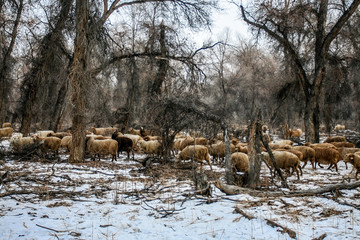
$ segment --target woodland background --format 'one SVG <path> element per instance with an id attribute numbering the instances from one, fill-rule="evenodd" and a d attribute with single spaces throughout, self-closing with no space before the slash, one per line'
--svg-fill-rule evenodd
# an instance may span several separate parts
<path id="1" fill-rule="evenodd" d="M 264 122 L 272 129 L 277 129 L 286 124 L 293 128 L 305 128 L 306 140 L 318 141 L 318 130 L 330 131 L 337 123 L 345 124 L 348 129 L 359 130 L 360 113 L 359 108 L 360 94 L 359 87 L 360 56 L 359 39 L 360 21 L 359 1 L 252 1 L 243 5 L 238 1 L 225 1 L 239 10 L 239 15 L 249 26 L 252 36 L 250 40 L 239 38 L 230 41 L 229 32 L 224 31 L 223 35 L 214 42 L 214 37 L 203 43 L 202 48 L 196 48 L 196 37 L 203 31 L 211 31 L 212 13 L 221 10 L 217 5 L 217 1 L 163 1 L 76 1 L 8 0 L 0 2 L 0 92 L 0 122 L 12 122 L 22 132 L 26 134 L 39 129 L 64 130 L 71 128 L 83 130 L 92 126 L 117 126 L 123 129 L 142 126 L 160 132 L 171 129 L 176 132 L 187 129 L 217 132 L 222 126 L 209 124 L 209 116 L 214 117 L 234 131 L 247 124 L 259 110 Z"/>

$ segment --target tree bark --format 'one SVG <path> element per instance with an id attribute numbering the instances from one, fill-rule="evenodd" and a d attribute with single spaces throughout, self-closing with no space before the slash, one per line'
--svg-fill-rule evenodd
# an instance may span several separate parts
<path id="1" fill-rule="evenodd" d="M 320 187 L 315 189 L 311 189 L 295 191 L 286 192 L 282 191 L 263 191 L 240 187 L 234 185 L 230 185 L 217 181 L 215 184 L 216 187 L 224 193 L 229 195 L 246 194 L 257 197 L 291 197 L 306 196 L 310 196 L 336 191 L 334 190 L 350 189 L 354 189 L 360 187 L 360 181 L 349 183 L 344 183 L 329 185 L 324 187 Z"/>
<path id="2" fill-rule="evenodd" d="M 89 78 L 88 69 L 89 58 L 88 23 L 88 0 L 76 0 L 76 35 L 74 49 L 74 58 L 72 68 L 69 76 L 72 88 L 72 102 L 73 106 L 72 129 L 72 142 L 73 146 L 70 155 L 69 162 L 74 163 L 79 163 L 84 162 L 85 156 L 85 129 L 86 101 L 86 82 Z"/>
<path id="3" fill-rule="evenodd" d="M 14 22 L 14 26 L 11 35 L 11 40 L 9 45 L 5 52 L 4 56 L 2 56 L 2 62 L 0 66 L 0 123 L 4 123 L 6 120 L 7 111 L 8 99 L 10 88 L 8 78 L 10 68 L 9 67 L 12 52 L 14 48 L 15 43 L 17 36 L 18 27 L 20 22 L 21 17 L 23 8 L 23 0 L 20 0 L 18 6 L 16 18 Z"/>

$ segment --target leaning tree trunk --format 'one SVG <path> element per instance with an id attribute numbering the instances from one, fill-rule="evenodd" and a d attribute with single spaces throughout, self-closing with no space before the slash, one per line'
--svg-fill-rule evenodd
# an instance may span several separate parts
<path id="1" fill-rule="evenodd" d="M 74 58 L 72 68 L 69 76 L 72 88 L 72 102 L 73 106 L 72 131 L 72 139 L 73 147 L 71 151 L 69 162 L 74 163 L 84 162 L 85 156 L 85 126 L 86 104 L 86 95 L 85 88 L 86 82 L 89 78 L 88 69 L 89 44 L 88 39 L 88 1 L 82 0 L 76 0 L 76 35 L 74 49 Z"/>
<path id="2" fill-rule="evenodd" d="M 260 122 L 259 118 L 257 119 L 251 123 L 250 129 L 249 140 L 249 172 L 248 177 L 244 181 L 247 187 L 251 188 L 255 188 L 258 186 L 260 177 L 261 163 L 261 135 L 259 134 L 262 130 L 262 126 Z"/>

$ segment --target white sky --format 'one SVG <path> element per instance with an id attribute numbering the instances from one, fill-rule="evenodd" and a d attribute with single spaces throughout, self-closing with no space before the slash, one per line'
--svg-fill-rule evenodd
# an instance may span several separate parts
<path id="1" fill-rule="evenodd" d="M 249 39 L 250 37 L 247 26 L 241 19 L 240 13 L 238 9 L 235 5 L 231 4 L 226 1 L 220 1 L 220 5 L 224 10 L 217 12 L 213 12 L 213 20 L 212 33 L 207 30 L 203 32 L 199 33 L 199 42 L 200 46 L 203 42 L 207 42 L 210 38 L 214 41 L 222 40 L 225 35 L 227 28 L 229 31 L 230 37 L 230 41 L 234 41 L 240 36 L 245 39 Z"/>

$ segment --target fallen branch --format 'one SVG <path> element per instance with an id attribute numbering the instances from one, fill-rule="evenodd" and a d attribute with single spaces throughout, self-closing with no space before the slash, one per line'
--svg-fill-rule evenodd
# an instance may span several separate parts
<path id="1" fill-rule="evenodd" d="M 296 232 L 275 222 L 271 220 L 267 219 L 266 218 L 266 222 L 269 226 L 274 227 L 278 227 L 282 229 L 281 233 L 283 234 L 286 233 L 292 238 L 296 239 Z"/>
<path id="2" fill-rule="evenodd" d="M 323 240 L 326 236 L 327 238 L 327 234 L 325 233 L 323 234 L 322 235 L 318 237 L 313 239 L 314 240 Z"/>
<path id="3" fill-rule="evenodd" d="M 238 207 L 235 207 L 235 208 L 234 212 L 237 213 L 238 213 L 242 215 L 248 219 L 249 220 L 251 220 L 255 218 L 255 217 L 246 213 Z"/>
<path id="4" fill-rule="evenodd" d="M 216 180 L 215 186 L 224 193 L 228 195 L 247 194 L 258 197 L 278 197 L 282 196 L 286 197 L 309 196 L 317 195 L 329 192 L 332 192 L 336 190 L 350 189 L 354 189 L 360 187 L 360 181 L 349 183 L 342 183 L 329 185 L 325 187 L 320 187 L 320 188 L 304 190 L 296 191 L 286 191 L 288 192 L 281 191 L 277 191 L 267 192 L 246 188 L 226 184 Z"/>

